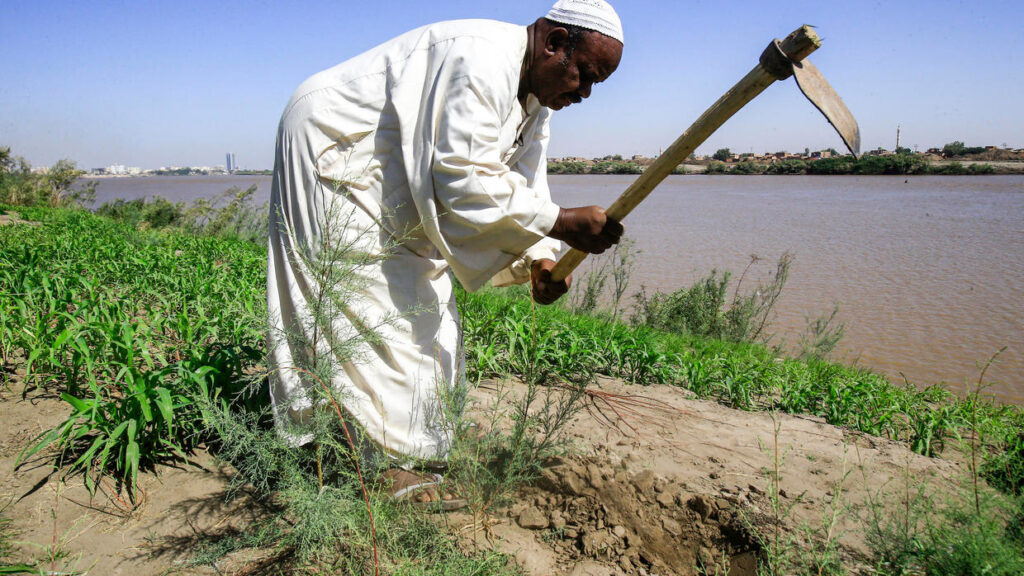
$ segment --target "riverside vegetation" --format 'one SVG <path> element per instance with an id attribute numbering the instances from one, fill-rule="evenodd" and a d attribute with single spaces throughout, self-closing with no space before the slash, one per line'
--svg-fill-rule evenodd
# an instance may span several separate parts
<path id="1" fill-rule="evenodd" d="M 17 395 L 58 394 L 70 411 L 66 421 L 35 440 L 18 458 L 23 462 L 51 461 L 66 476 L 80 476 L 91 488 L 110 482 L 132 499 L 139 476 L 162 462 L 181 462 L 202 445 L 235 466 L 234 490 L 246 487 L 268 503 L 268 520 L 248 529 L 197 540 L 193 564 L 212 563 L 235 550 L 259 547 L 281 571 L 363 574 L 514 574 L 518 570 L 507 557 L 487 549 L 465 552 L 444 524 L 394 505 L 367 479 L 379 465 L 356 450 L 360 440 L 340 422 L 340 393 L 323 386 L 314 401 L 323 406 L 312 423 L 314 450 L 297 451 L 284 444 L 270 427 L 265 394 L 265 252 L 260 208 L 245 202 L 244 191 L 231 192 L 237 202 L 193 212 L 162 200 L 110 204 L 93 213 L 74 207 L 71 178 L 56 186 L 28 173 L 14 174 L 9 167 L 0 173 L 0 212 L 17 210 L 24 225 L 0 226 L 0 387 Z M 841 334 L 834 312 L 808 327 L 799 357 L 783 357 L 764 338 L 772 306 L 788 275 L 789 257 L 780 259 L 768 280 L 744 290 L 745 272 L 732 287 L 730 275 L 717 272 L 672 294 L 640 295 L 627 322 L 622 304 L 633 248 L 627 244 L 578 273 L 578 291 L 563 305 L 536 308 L 522 289 L 460 293 L 468 379 L 442 399 L 445 422 L 455 444 L 449 475 L 470 501 L 474 519 L 485 517 L 510 499 L 519 485 L 537 477 L 546 458 L 565 450 L 560 428 L 579 408 L 585 385 L 601 374 L 638 385 L 668 383 L 741 410 L 766 410 L 819 416 L 828 423 L 907 443 L 915 452 L 930 456 L 969 454 L 972 484 L 965 499 L 936 503 L 905 478 L 903 510 L 892 514 L 880 504 L 865 507 L 864 532 L 875 556 L 870 562 L 879 574 L 1020 574 L 1023 512 L 1018 495 L 1024 484 L 1024 418 L 1018 408 L 986 400 L 983 370 L 974 393 L 960 399 L 941 388 L 894 384 L 867 369 L 830 363 L 824 357 Z M 472 385 L 489 377 L 519 379 L 527 392 L 513 404 L 510 426 L 482 436 L 460 416 Z M 797 562 L 808 543 L 780 540 L 777 533 L 762 540 L 762 573 L 845 573 L 835 562 Z M 311 262 L 327 279 L 321 314 L 329 315 L 356 279 L 360 260 L 344 246 Z M 297 365 L 316 382 L 330 381 L 332 365 L 313 356 Z M 1 573 L 43 572 L 36 558 L 0 561 Z M 0 550 L 12 555 L 6 521 L 0 520 Z M 781 456 L 771 483 L 777 489 Z M 610 287 L 611 309 L 601 306 Z"/>
<path id="2" fill-rule="evenodd" d="M 703 171 L 688 171 L 681 164 L 673 173 L 680 174 L 694 173 L 712 175 L 989 175 L 998 172 L 993 165 L 982 162 L 973 162 L 966 165 L 958 161 L 946 163 L 932 163 L 922 156 L 907 151 L 885 156 L 864 155 L 858 158 L 848 155 L 813 160 L 794 158 L 781 160 L 771 163 L 760 163 L 741 157 L 739 161 L 728 163 L 718 160 L 707 161 Z M 553 174 L 641 174 L 646 166 L 632 160 L 623 160 L 621 156 L 609 156 L 591 163 L 576 161 L 548 161 L 548 173 Z"/>

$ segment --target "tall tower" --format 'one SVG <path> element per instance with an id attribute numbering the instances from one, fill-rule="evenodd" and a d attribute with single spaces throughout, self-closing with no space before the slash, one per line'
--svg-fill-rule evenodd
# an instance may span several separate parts
<path id="1" fill-rule="evenodd" d="M 233 155 L 230 153 L 226 153 L 226 170 L 228 173 L 232 173 L 234 168 L 233 163 Z"/>

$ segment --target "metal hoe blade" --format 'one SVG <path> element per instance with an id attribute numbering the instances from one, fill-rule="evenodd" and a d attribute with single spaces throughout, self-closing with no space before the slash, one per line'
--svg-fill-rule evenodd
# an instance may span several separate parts
<path id="1" fill-rule="evenodd" d="M 839 134 L 850 151 L 856 158 L 860 154 L 860 136 L 859 127 L 855 119 L 840 97 L 820 72 L 807 58 L 799 62 L 793 62 L 793 71 L 797 82 L 804 95 L 817 107 L 833 126 Z"/>

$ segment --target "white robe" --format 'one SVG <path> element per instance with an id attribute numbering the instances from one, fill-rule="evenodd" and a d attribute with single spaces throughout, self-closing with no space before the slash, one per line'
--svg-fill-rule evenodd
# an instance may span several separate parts
<path id="1" fill-rule="evenodd" d="M 271 200 L 268 270 L 268 311 L 270 315 L 271 395 L 280 432 L 296 445 L 310 440 L 301 427 L 311 408 L 310 388 L 328 385 L 341 394 L 346 413 L 363 427 L 369 439 L 388 454 L 428 458 L 444 457 L 449 439 L 439 413 L 439 393 L 449 388 L 462 372 L 459 325 L 450 272 L 470 291 L 492 280 L 501 284 L 528 280 L 530 259 L 553 258 L 560 244 L 547 237 L 560 210 L 551 200 L 545 176 L 549 112 L 531 96 L 524 111 L 516 96 L 527 44 L 526 27 L 485 20 L 443 22 L 414 30 L 306 80 L 291 98 L 279 125 Z M 339 245 L 382 258 L 358 267 L 358 287 L 338 300 L 339 306 L 325 306 L 323 276 L 309 264 Z M 320 382 L 299 369 L 314 357 L 331 362 L 332 382 Z M 341 350 L 365 326 L 381 338 L 359 345 L 353 358 Z M 323 309 L 318 322 L 310 311 L 318 306 Z"/>

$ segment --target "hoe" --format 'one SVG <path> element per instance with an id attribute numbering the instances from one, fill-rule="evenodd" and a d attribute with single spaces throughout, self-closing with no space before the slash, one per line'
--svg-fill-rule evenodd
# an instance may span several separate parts
<path id="1" fill-rule="evenodd" d="M 821 46 L 821 40 L 809 26 L 804 25 L 782 40 L 773 40 L 760 56 L 759 63 L 742 79 L 707 110 L 605 211 L 608 216 L 620 221 L 627 215 L 686 158 L 716 130 L 745 105 L 776 81 L 794 76 L 802 92 L 822 113 L 837 131 L 847 147 L 855 157 L 859 154 L 860 144 L 859 128 L 856 121 L 838 95 L 815 66 L 806 57 Z M 585 258 L 585 252 L 572 249 L 558 261 L 552 272 L 552 278 L 557 281 L 565 279 Z"/>

